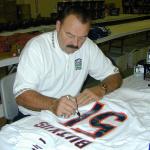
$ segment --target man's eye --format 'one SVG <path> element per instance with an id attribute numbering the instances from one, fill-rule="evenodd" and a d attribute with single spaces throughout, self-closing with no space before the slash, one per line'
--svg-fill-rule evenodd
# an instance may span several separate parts
<path id="1" fill-rule="evenodd" d="M 74 36 L 70 34 L 68 34 L 66 35 L 70 38 L 73 38 Z"/>

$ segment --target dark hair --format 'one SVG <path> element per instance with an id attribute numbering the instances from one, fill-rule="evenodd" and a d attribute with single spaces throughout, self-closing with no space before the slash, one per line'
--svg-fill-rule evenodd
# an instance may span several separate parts
<path id="1" fill-rule="evenodd" d="M 67 16 L 71 15 L 75 15 L 82 23 L 89 23 L 87 22 L 91 23 L 91 16 L 88 10 L 81 6 L 79 6 L 73 5 L 75 6 L 71 6 L 65 7 L 65 9 L 63 11 L 59 12 L 58 16 L 58 20 L 60 20 L 63 24 L 63 22 Z"/>

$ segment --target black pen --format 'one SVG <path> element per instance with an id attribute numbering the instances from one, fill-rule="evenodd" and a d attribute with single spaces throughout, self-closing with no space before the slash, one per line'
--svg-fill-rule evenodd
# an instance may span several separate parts
<path id="1" fill-rule="evenodd" d="M 75 101 L 77 106 L 77 110 L 75 111 L 77 111 L 77 115 L 78 115 L 80 119 L 81 115 L 78 108 L 77 98 L 75 98 Z"/>
<path id="2" fill-rule="evenodd" d="M 67 99 L 70 100 L 74 100 L 75 99 L 76 105 L 77 107 L 76 112 L 79 118 L 81 117 L 81 115 L 78 109 L 77 99 L 75 98 L 71 98 L 68 94 L 67 96 Z"/>

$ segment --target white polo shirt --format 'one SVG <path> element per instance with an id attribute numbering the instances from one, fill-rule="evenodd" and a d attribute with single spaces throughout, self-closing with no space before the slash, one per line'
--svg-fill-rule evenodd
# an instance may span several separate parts
<path id="1" fill-rule="evenodd" d="M 68 94 L 74 96 L 79 94 L 83 84 L 86 79 L 88 74 L 94 78 L 98 80 L 102 80 L 108 76 L 117 72 L 118 69 L 114 66 L 110 60 L 105 56 L 95 43 L 88 38 L 86 40 L 80 49 L 72 54 L 68 54 L 63 51 L 59 46 L 57 36 L 57 31 L 52 32 L 44 33 L 32 39 L 28 42 L 24 48 L 20 57 L 20 60 L 17 71 L 16 78 L 14 85 L 14 92 L 15 96 L 19 95 L 23 92 L 30 89 L 34 90 L 44 95 L 57 98 Z M 19 106 L 21 112 L 25 114 L 32 114 L 31 111 L 25 111 L 28 109 Z"/>

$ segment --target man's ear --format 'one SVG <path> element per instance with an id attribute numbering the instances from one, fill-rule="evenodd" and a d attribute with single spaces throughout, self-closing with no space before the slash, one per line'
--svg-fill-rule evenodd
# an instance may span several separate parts
<path id="1" fill-rule="evenodd" d="M 56 31 L 58 32 L 60 29 L 61 23 L 58 19 L 56 22 Z"/>

